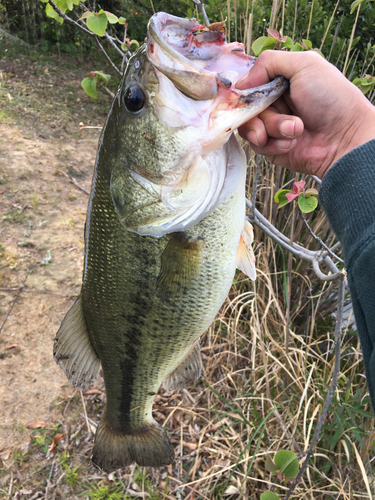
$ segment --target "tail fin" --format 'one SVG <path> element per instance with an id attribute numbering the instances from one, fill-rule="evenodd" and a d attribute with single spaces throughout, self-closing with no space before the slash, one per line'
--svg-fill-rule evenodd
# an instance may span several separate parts
<path id="1" fill-rule="evenodd" d="M 155 421 L 141 429 L 137 430 L 132 433 L 125 434 L 115 431 L 106 421 L 104 416 L 98 427 L 93 451 L 92 462 L 103 470 L 108 473 L 120 468 L 126 467 L 135 462 L 140 466 L 146 466 L 159 467 L 171 464 L 174 459 L 174 451 L 164 428 Z"/>

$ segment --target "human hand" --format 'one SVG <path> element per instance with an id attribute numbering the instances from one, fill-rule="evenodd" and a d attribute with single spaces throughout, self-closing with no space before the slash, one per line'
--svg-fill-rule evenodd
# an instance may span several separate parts
<path id="1" fill-rule="evenodd" d="M 298 172 L 312 174 L 322 178 L 326 172 L 338 159 L 351 150 L 375 137 L 375 107 L 367 100 L 359 89 L 345 78 L 340 71 L 314 51 L 305 52 L 264 51 L 259 57 L 252 70 L 237 83 L 237 88 L 245 89 L 265 84 L 280 74 L 290 80 L 290 89 L 270 107 L 238 129 L 241 136 L 250 141 L 252 147 L 256 153 L 267 156 L 272 162 Z"/>

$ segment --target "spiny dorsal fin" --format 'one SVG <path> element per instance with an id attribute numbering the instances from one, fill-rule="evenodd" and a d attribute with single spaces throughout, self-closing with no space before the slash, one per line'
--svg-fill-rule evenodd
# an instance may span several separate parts
<path id="1" fill-rule="evenodd" d="M 54 358 L 57 363 L 63 370 L 73 386 L 83 389 L 89 386 L 94 382 L 98 375 L 100 367 L 100 361 L 92 346 L 88 333 L 83 313 L 82 304 L 82 299 L 80 295 L 73 306 L 69 310 L 61 324 L 56 336 L 54 343 Z"/>
<path id="2" fill-rule="evenodd" d="M 161 257 L 161 267 L 160 274 L 157 281 L 157 290 L 160 295 L 173 295 L 180 292 L 183 288 L 189 286 L 191 282 L 199 276 L 200 266 L 200 252 L 204 245 L 204 239 L 200 238 L 188 239 L 184 233 L 174 233 L 168 243 Z"/>
<path id="3" fill-rule="evenodd" d="M 200 377 L 202 369 L 202 362 L 200 350 L 200 340 L 198 339 L 192 346 L 188 353 L 175 370 L 166 377 L 163 383 L 163 387 L 167 390 L 172 389 L 179 389 L 183 388 L 190 383 L 195 382 Z"/>
<path id="4" fill-rule="evenodd" d="M 255 258 L 252 247 L 253 238 L 254 238 L 253 232 L 253 228 L 249 221 L 245 220 L 244 228 L 241 234 L 240 242 L 238 250 L 237 264 L 237 268 L 241 270 L 245 274 L 252 280 L 256 280 L 256 275 Z"/>

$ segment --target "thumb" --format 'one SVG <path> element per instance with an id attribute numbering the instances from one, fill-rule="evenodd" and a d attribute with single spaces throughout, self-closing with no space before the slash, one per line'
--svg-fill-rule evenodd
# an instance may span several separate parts
<path id="1" fill-rule="evenodd" d="M 258 58 L 250 72 L 240 78 L 236 84 L 236 88 L 241 89 L 246 89 L 256 87 L 267 83 L 274 79 L 277 76 L 283 76 L 290 80 L 295 73 L 301 69 L 301 66 L 305 66 L 305 58 L 303 53 L 296 53 L 279 51 L 265 50 Z"/>

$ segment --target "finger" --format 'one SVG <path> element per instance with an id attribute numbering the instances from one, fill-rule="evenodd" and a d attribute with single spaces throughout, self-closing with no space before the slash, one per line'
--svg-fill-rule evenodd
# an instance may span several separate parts
<path id="1" fill-rule="evenodd" d="M 238 129 L 240 134 L 243 138 L 256 145 L 262 147 L 266 146 L 268 139 L 268 135 L 263 121 L 257 117 L 255 117 L 243 125 Z"/>
<path id="2" fill-rule="evenodd" d="M 288 138 L 289 139 L 297 138 L 303 133 L 304 125 L 302 121 L 299 117 L 281 114 L 272 108 L 268 108 L 261 113 L 258 118 L 264 123 L 264 126 L 268 136 L 273 138 L 280 139 Z M 266 145 L 260 143 L 257 145 Z"/>
<path id="3" fill-rule="evenodd" d="M 258 146 L 252 143 L 251 144 L 252 149 L 258 154 L 269 157 L 280 157 L 289 153 L 296 147 L 297 143 L 297 139 L 270 139 L 267 143 L 267 145 L 263 147 Z"/>
<path id="4" fill-rule="evenodd" d="M 305 60 L 315 56 L 308 56 L 304 53 L 275 51 L 264 51 L 258 58 L 253 67 L 247 75 L 245 75 L 237 82 L 236 87 L 240 89 L 250 88 L 259 86 L 269 82 L 277 76 L 281 75 L 289 79 L 294 75 L 301 70 L 302 66 L 306 66 L 307 61 Z"/>

